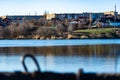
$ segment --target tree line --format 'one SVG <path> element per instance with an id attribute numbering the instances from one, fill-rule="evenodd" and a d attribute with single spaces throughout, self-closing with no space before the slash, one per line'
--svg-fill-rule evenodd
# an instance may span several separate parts
<path id="1" fill-rule="evenodd" d="M 10 25 L 6 26 L 7 27 L 0 26 L 0 38 L 3 39 L 16 39 L 21 37 L 19 36 L 24 36 L 21 38 L 30 38 L 30 39 L 34 37 L 34 36 L 38 36 L 40 39 L 40 37 L 44 37 L 44 39 L 49 38 L 51 38 L 51 36 L 57 37 L 66 38 L 68 33 L 70 33 L 75 30 L 86 28 L 88 27 L 88 23 L 87 22 L 84 24 L 79 24 L 81 23 L 76 24 L 72 24 L 68 23 L 74 20 L 63 19 L 65 20 L 47 20 L 43 18 L 42 18 L 38 20 L 31 19 L 33 20 L 27 20 L 23 19 L 20 23 L 19 21 L 15 22 L 11 22 Z"/>

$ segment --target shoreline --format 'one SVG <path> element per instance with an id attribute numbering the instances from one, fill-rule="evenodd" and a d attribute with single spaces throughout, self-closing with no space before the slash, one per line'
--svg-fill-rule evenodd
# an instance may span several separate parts
<path id="1" fill-rule="evenodd" d="M 120 39 L 120 38 L 86 38 L 86 35 L 85 38 L 82 38 L 72 37 L 68 39 L 35 39 L 31 38 L 27 39 L 29 38 L 17 39 L 0 39 L 1 40 L 82 40 L 91 39 L 89 40 L 94 39 L 102 39 L 100 40 L 109 39 Z"/>
<path id="2" fill-rule="evenodd" d="M 33 40 L 62 40 L 77 39 L 120 39 L 120 28 L 99 28 L 95 29 L 83 29 L 77 30 L 70 32 L 64 32 L 60 34 L 63 34 L 59 36 L 55 34 L 49 35 L 44 34 L 44 35 L 35 34 L 33 35 L 34 34 L 30 35 L 25 35 L 27 36 L 23 35 L 18 35 L 10 37 L 11 36 L 7 37 L 3 36 L 4 37 L 0 37 L 0 40 L 26 40 L 26 39 L 30 40 L 28 39 Z M 51 34 L 50 32 L 49 34 Z"/>

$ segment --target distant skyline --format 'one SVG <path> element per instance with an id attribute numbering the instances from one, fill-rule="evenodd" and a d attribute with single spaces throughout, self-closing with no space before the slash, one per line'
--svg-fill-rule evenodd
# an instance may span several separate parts
<path id="1" fill-rule="evenodd" d="M 116 8 L 117 12 L 119 12 L 120 14 L 120 4 L 119 6 L 120 0 L 0 0 L 0 16 L 7 15 L 36 15 L 34 14 L 40 15 L 44 14 L 45 10 L 46 11 L 50 13 L 74 13 L 91 12 L 99 12 L 114 11 L 115 9 L 115 5 L 116 3 Z"/>

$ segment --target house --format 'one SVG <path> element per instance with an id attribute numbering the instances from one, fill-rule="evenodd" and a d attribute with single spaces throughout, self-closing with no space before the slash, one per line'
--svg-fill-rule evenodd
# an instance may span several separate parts
<path id="1" fill-rule="evenodd" d="M 113 16 L 104 16 L 106 17 L 102 17 L 99 21 L 95 21 L 94 23 L 95 27 L 97 23 L 98 24 L 99 23 L 101 27 L 120 27 L 120 19 L 116 18 Z"/>
<path id="2" fill-rule="evenodd" d="M 7 18 L 2 19 L 1 17 L 0 19 L 0 26 L 4 26 L 4 27 L 10 24 L 11 23 L 11 19 Z"/>

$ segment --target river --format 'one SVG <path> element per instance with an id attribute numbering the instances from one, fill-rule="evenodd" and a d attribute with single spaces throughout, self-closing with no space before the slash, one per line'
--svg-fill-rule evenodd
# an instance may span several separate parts
<path id="1" fill-rule="evenodd" d="M 104 73 L 102 72 L 110 73 L 108 72 L 116 73 L 120 73 L 120 39 L 97 39 L 85 39 L 80 40 L 0 40 L 0 72 L 9 72 L 20 71 L 24 72 L 24 69 L 20 59 L 23 55 L 27 54 L 31 54 L 35 56 L 38 61 L 39 64 L 42 71 L 46 71 L 63 72 L 78 72 L 78 70 L 82 68 L 85 72 L 93 72 Z M 36 67 L 30 58 L 29 58 L 25 60 L 29 71 L 31 72 L 36 70 Z"/>

